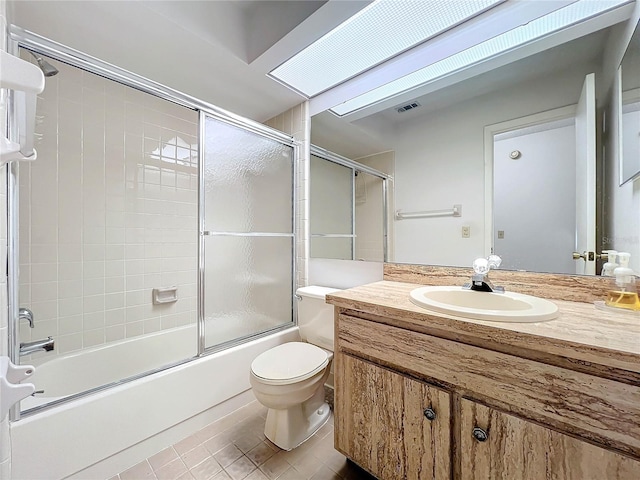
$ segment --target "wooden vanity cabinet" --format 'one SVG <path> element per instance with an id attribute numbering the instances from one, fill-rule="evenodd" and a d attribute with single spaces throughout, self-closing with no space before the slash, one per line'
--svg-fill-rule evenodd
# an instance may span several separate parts
<path id="1" fill-rule="evenodd" d="M 640 405 L 640 388 L 576 372 L 575 376 L 565 369 L 407 330 L 356 316 L 358 312 L 349 311 L 336 316 L 335 383 L 335 448 L 381 480 L 406 479 L 603 480 L 640 480 L 640 462 L 637 454 Z M 522 377 L 534 371 L 545 383 L 538 384 Z M 554 392 L 555 404 L 546 406 L 548 392 L 537 392 L 545 389 Z"/>
<path id="2" fill-rule="evenodd" d="M 336 386 L 335 409 L 335 447 L 345 453 L 356 463 L 381 479 L 396 479 L 451 478 L 450 464 L 451 436 L 450 427 L 450 395 L 442 390 L 349 355 L 340 355 L 336 360 Z"/>
<path id="3" fill-rule="evenodd" d="M 541 426 L 534 423 L 463 398 L 460 402 L 460 478 L 483 480 L 491 479 L 532 480 L 560 479 L 565 480 L 609 480 L 636 479 L 640 478 L 640 463 L 630 458 Z"/>

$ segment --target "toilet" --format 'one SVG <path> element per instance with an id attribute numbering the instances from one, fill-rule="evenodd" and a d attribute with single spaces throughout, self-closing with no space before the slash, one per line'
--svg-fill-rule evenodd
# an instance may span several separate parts
<path id="1" fill-rule="evenodd" d="M 329 375 L 333 355 L 334 333 L 334 321 L 333 306 L 325 303 L 325 296 L 339 289 L 315 286 L 301 287 L 296 291 L 298 302 L 298 323 L 302 342 L 289 342 L 272 348 L 256 357 L 251 365 L 250 380 L 255 396 L 268 410 L 264 434 L 273 443 L 284 450 L 290 450 L 298 446 L 313 435 L 330 418 L 330 407 L 325 401 L 324 385 Z"/>

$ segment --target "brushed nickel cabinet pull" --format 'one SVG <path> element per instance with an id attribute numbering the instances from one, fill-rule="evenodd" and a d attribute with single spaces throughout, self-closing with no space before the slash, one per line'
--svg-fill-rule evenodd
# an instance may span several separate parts
<path id="1" fill-rule="evenodd" d="M 436 416 L 436 414 L 434 410 L 430 407 L 424 410 L 424 415 L 427 419 L 431 421 L 435 420 Z"/>
<path id="2" fill-rule="evenodd" d="M 473 437 L 477 440 L 477 441 L 482 442 L 486 441 L 488 439 L 488 435 L 486 431 L 478 427 L 475 427 L 472 432 Z"/>

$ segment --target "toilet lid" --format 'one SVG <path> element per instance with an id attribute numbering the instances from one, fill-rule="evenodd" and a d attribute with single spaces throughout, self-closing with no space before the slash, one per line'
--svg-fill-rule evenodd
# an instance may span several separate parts
<path id="1" fill-rule="evenodd" d="M 290 342 L 275 347 L 259 355 L 251 364 L 251 369 L 254 375 L 269 381 L 275 381 L 279 383 L 285 383 L 293 381 L 299 381 L 311 377 L 326 367 L 329 360 L 327 352 L 316 346 L 302 342 Z"/>

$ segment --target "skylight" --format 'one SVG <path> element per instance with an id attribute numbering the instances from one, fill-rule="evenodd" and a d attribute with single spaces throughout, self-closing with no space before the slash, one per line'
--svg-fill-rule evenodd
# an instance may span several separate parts
<path id="1" fill-rule="evenodd" d="M 332 112 L 341 116 L 434 81 L 445 76 L 531 42 L 597 15 L 628 2 L 630 0 L 610 0 L 604 1 L 580 0 L 556 11 L 465 50 L 356 97 L 332 108 Z"/>
<path id="2" fill-rule="evenodd" d="M 305 95 L 311 97 L 340 83 L 477 15 L 506 0 L 454 0 L 408 1 L 376 0 L 334 29 L 272 71 L 269 75 Z"/>

